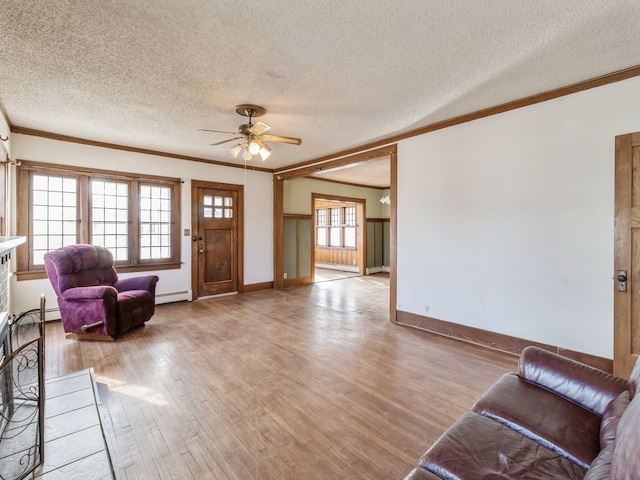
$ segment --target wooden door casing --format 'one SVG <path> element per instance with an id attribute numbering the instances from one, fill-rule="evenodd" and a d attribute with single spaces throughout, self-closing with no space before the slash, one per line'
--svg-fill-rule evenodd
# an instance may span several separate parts
<path id="1" fill-rule="evenodd" d="M 615 221 L 613 286 L 614 290 L 614 374 L 628 379 L 632 369 L 640 353 L 640 132 L 616 137 L 615 148 Z M 618 291 L 618 273 L 626 270 L 627 285 L 626 291 Z"/>
<path id="2" fill-rule="evenodd" d="M 196 298 L 206 296 L 237 292 L 243 291 L 243 248 L 243 195 L 242 186 L 208 182 L 192 181 L 192 285 L 193 293 Z M 216 204 L 221 199 L 222 204 Z"/>

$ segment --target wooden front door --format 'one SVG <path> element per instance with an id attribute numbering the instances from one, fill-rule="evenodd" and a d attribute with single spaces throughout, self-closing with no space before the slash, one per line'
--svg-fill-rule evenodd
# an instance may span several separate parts
<path id="1" fill-rule="evenodd" d="M 197 271 L 197 291 L 198 297 L 228 293 L 237 292 L 239 285 L 239 245 L 240 241 L 239 228 L 240 209 L 239 204 L 239 191 L 235 189 L 228 189 L 200 186 L 195 188 L 195 199 L 197 207 L 197 224 L 194 230 L 194 246 L 196 258 L 195 262 Z"/>
<path id="2" fill-rule="evenodd" d="M 614 268 L 613 276 L 614 290 L 614 373 L 625 378 L 629 378 L 630 373 L 640 353 L 640 132 L 616 137 L 615 180 L 615 213 Z"/>

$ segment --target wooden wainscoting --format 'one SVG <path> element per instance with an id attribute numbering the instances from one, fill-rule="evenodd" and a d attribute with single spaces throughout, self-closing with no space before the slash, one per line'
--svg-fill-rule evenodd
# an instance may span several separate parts
<path id="1" fill-rule="evenodd" d="M 321 264 L 340 265 L 352 267 L 358 267 L 358 250 L 354 248 L 341 248 L 321 247 L 315 246 L 315 264 Z"/>

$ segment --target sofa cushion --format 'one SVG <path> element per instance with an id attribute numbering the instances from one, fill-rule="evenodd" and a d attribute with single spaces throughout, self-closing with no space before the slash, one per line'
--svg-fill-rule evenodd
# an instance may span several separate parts
<path id="1" fill-rule="evenodd" d="M 569 480 L 580 480 L 584 478 L 586 470 L 575 463 L 499 422 L 474 412 L 469 412 L 457 420 L 420 459 L 420 466 L 434 473 L 444 479 L 469 480 L 493 479 L 546 480 L 553 478 L 561 478 Z"/>
<path id="2" fill-rule="evenodd" d="M 636 361 L 629 380 L 628 388 L 630 395 L 631 400 L 635 397 L 638 386 L 640 382 L 640 361 Z"/>
<path id="3" fill-rule="evenodd" d="M 605 372 L 554 353 L 530 346 L 522 351 L 519 363 L 519 374 L 521 378 L 541 386 L 580 405 L 601 417 L 605 408 L 615 397 L 628 388 L 627 381 Z"/>
<path id="4" fill-rule="evenodd" d="M 532 383 L 526 381 L 514 374 L 506 374 L 487 391 L 473 407 L 474 411 L 500 422 L 578 464 L 586 469 L 600 451 L 600 443 L 599 439 L 601 418 L 578 405 Z"/>
<path id="5" fill-rule="evenodd" d="M 611 480 L 637 480 L 640 476 L 640 396 L 636 396 L 630 403 L 620 420 L 615 441 L 615 448 L 613 456 Z"/>
<path id="6" fill-rule="evenodd" d="M 600 444 L 602 450 L 615 440 L 617 430 L 620 419 L 630 403 L 630 396 L 628 391 L 625 391 L 609 403 L 609 404 L 605 409 L 602 419 L 600 431 Z"/>
<path id="7" fill-rule="evenodd" d="M 604 448 L 594 460 L 590 466 L 588 471 L 583 480 L 610 480 L 611 476 L 612 462 L 615 444 L 616 443 L 609 443 L 606 448 Z"/>

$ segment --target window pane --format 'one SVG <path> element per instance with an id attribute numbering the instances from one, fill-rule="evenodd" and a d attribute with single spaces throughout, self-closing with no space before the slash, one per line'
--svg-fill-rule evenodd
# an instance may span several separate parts
<path id="1" fill-rule="evenodd" d="M 322 227 L 317 229 L 317 245 L 322 246 L 327 246 L 327 229 L 326 227 Z"/>
<path id="2" fill-rule="evenodd" d="M 122 229 L 117 227 L 122 226 L 128 227 L 129 184 L 125 182 L 119 182 L 93 179 L 91 183 L 91 243 L 102 246 L 110 250 L 116 261 L 128 261 L 128 250 L 124 248 L 116 248 L 120 245 L 127 246 L 129 239 L 128 228 Z"/>
<path id="3" fill-rule="evenodd" d="M 44 254 L 49 251 L 65 245 L 77 243 L 77 224 L 75 220 L 77 216 L 76 179 L 38 174 L 32 174 L 31 182 L 32 215 L 31 219 L 32 243 L 32 257 L 33 265 L 43 265 Z"/>
<path id="4" fill-rule="evenodd" d="M 341 246 L 341 233 L 342 229 L 339 227 L 334 227 L 330 228 L 330 246 L 340 247 Z"/>
<path id="5" fill-rule="evenodd" d="M 63 202 L 62 192 L 50 192 L 49 195 L 48 204 L 51 205 L 60 206 L 64 203 Z"/>
<path id="6" fill-rule="evenodd" d="M 345 210 L 345 225 L 354 226 L 356 225 L 356 208 L 354 207 L 346 207 Z"/>
<path id="7" fill-rule="evenodd" d="M 141 196 L 140 201 L 141 205 L 145 205 L 145 209 L 141 208 L 142 217 L 146 220 L 140 222 L 140 256 L 142 260 L 161 259 L 166 259 L 171 258 L 171 236 L 162 234 L 163 231 L 171 231 L 171 187 L 154 186 L 145 189 L 141 189 Z M 203 212 L 205 218 L 209 218 L 213 215 L 210 207 L 205 207 Z M 204 203 L 210 205 L 213 197 L 205 195 Z M 146 192 L 146 197 L 142 195 L 142 191 Z"/>
<path id="8" fill-rule="evenodd" d="M 49 185 L 48 190 L 51 192 L 58 192 L 62 191 L 62 178 L 60 177 L 54 177 L 50 176 L 48 177 L 49 181 Z"/>
<path id="9" fill-rule="evenodd" d="M 327 225 L 327 210 L 325 209 L 319 209 L 318 208 L 316 217 L 317 219 L 317 226 L 322 227 Z"/>
<path id="10" fill-rule="evenodd" d="M 223 204 L 223 197 L 219 196 L 215 196 L 214 199 L 214 206 L 222 206 Z"/>
<path id="11" fill-rule="evenodd" d="M 341 208 L 333 208 L 331 209 L 330 210 L 330 221 L 331 219 L 330 224 L 334 226 L 338 226 L 341 225 Z"/>
<path id="12" fill-rule="evenodd" d="M 345 237 L 345 247 L 356 247 L 356 228 L 354 227 L 345 227 L 344 231 Z"/>
<path id="13" fill-rule="evenodd" d="M 47 203 L 48 196 L 46 191 L 34 190 L 33 193 L 33 205 L 44 205 L 46 206 L 48 202 Z"/>
<path id="14" fill-rule="evenodd" d="M 48 176 L 38 175 L 33 175 L 32 180 L 33 187 L 32 187 L 34 192 L 36 191 L 40 191 L 44 192 L 48 191 Z M 46 194 L 45 192 L 45 196 L 46 198 Z"/>
<path id="15" fill-rule="evenodd" d="M 204 195 L 203 204 L 207 206 L 212 206 L 213 204 L 213 197 L 209 195 Z"/>

